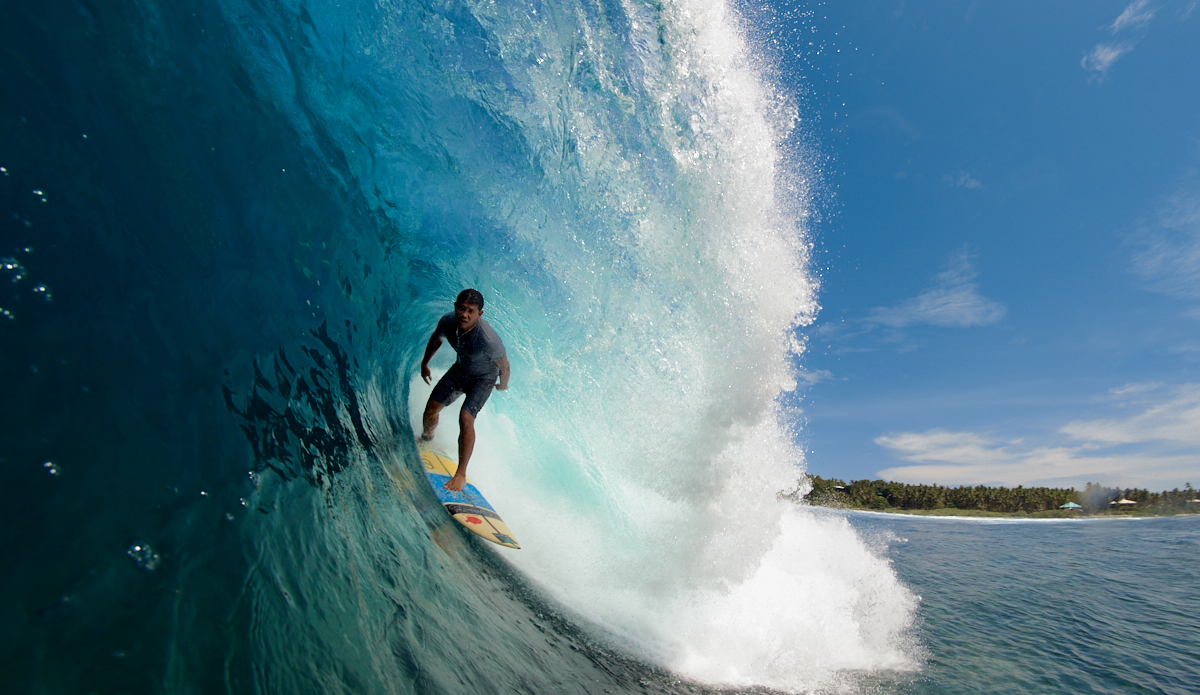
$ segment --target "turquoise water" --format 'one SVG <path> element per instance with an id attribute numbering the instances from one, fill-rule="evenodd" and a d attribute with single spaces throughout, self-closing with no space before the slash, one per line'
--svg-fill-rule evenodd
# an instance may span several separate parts
<path id="1" fill-rule="evenodd" d="M 0 691 L 16 693 L 441 693 L 762 692 L 862 692 L 1002 682 L 976 673 L 992 642 L 956 640 L 935 596 L 977 591 L 969 577 L 931 588 L 919 569 L 943 552 L 914 554 L 870 523 L 794 507 L 777 493 L 794 489 L 803 470 L 795 374 L 818 303 L 809 224 L 822 190 L 800 103 L 780 87 L 724 3 L 196 2 L 53 0 L 0 6 L 0 463 L 9 483 L 1 489 Z M 513 365 L 512 389 L 495 395 L 481 415 L 472 477 L 513 528 L 523 550 L 509 552 L 474 539 L 448 519 L 425 482 L 412 439 L 413 418 L 428 392 L 415 371 L 432 325 L 465 285 L 482 290 Z M 1024 639 L 1016 625 L 988 639 Z"/>

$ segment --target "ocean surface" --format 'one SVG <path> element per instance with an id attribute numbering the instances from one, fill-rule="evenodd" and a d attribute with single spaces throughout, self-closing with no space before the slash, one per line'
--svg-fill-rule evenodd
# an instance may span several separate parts
<path id="1" fill-rule="evenodd" d="M 819 310 L 811 225 L 827 193 L 802 102 L 774 67 L 761 32 L 721 2 L 450 2 L 207 0 L 0 0 L 0 465 L 7 482 L 0 490 L 0 691 L 7 693 L 289 693 L 916 692 L 1187 692 L 1196 682 L 1195 524 L 1185 519 L 1102 525 L 1011 526 L 832 514 L 795 506 L 782 495 L 800 486 L 804 330 Z M 506 341 L 514 378 L 481 413 L 471 473 L 523 546 L 504 551 L 466 534 L 441 510 L 416 458 L 412 426 L 429 389 L 415 374 L 433 324 L 464 286 L 484 292 L 487 318 Z M 453 422 L 437 435 L 451 449 Z"/>
<path id="2" fill-rule="evenodd" d="M 918 633 L 925 653 L 921 669 L 910 681 L 893 683 L 896 693 L 1197 693 L 1200 683 L 1200 515 L 1155 518 L 1046 520 L 940 518 L 849 512 L 845 519 L 888 557 L 904 584 L 920 596 Z"/>

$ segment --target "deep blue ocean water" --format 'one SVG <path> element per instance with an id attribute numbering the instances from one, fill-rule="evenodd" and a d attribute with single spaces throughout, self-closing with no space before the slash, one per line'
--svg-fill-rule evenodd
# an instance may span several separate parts
<path id="1" fill-rule="evenodd" d="M 1142 583 L 1098 560 L 1098 541 L 1060 543 L 1108 527 L 955 525 L 813 513 L 785 501 L 803 470 L 795 373 L 818 302 L 809 224 L 823 194 L 804 109 L 725 3 L 50 0 L 42 3 L 0 2 L 0 464 L 4 472 L 0 636 L 0 690 L 7 693 L 483 693 L 956 691 L 1122 692 L 1122 672 L 1149 692 L 1185 692 L 1196 634 L 1156 617 L 1164 604 L 1194 617 L 1196 604 L 1169 564 Z M 502 551 L 467 535 L 446 516 L 425 483 L 412 438 L 413 417 L 429 391 L 415 371 L 432 325 L 464 286 L 484 291 L 487 317 L 505 339 L 514 373 L 510 391 L 495 394 L 481 415 L 472 475 L 521 540 L 522 551 Z M 1111 526 L 1144 567 L 1196 548 L 1188 519 Z M 1085 594 L 1047 558 L 1025 564 L 1033 542 L 1089 579 Z M 954 560 L 1008 546 L 1006 554 L 960 564 Z M 1013 585 L 1042 591 L 1013 604 Z M 1127 631 L 1094 626 L 1117 613 Z M 1076 622 L 1062 629 L 1060 604 Z M 1135 530 L 1161 529 L 1152 543 Z M 452 448 L 452 425 L 437 435 Z"/>

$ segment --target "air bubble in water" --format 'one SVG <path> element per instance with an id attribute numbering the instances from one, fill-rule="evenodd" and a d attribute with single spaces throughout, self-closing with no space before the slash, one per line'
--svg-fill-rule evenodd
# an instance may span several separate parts
<path id="1" fill-rule="evenodd" d="M 52 301 L 52 295 L 48 288 L 44 285 L 39 285 L 33 288 L 33 292 L 38 295 L 42 297 L 46 302 Z"/>
<path id="2" fill-rule="evenodd" d="M 54 463 L 50 461 L 46 461 L 43 466 L 51 476 L 59 476 L 61 473 L 60 468 Z"/>
<path id="3" fill-rule="evenodd" d="M 0 270 L 9 274 L 12 282 L 16 283 L 22 280 L 26 275 L 26 269 L 14 258 L 10 257 L 0 258 Z"/>
<path id="4" fill-rule="evenodd" d="M 156 569 L 161 561 L 160 555 L 152 549 L 148 543 L 134 542 L 127 551 L 128 554 L 138 567 L 147 571 L 152 571 Z"/>

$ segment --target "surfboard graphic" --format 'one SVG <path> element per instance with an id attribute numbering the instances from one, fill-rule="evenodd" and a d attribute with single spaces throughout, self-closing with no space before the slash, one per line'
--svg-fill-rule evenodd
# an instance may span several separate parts
<path id="1" fill-rule="evenodd" d="M 509 548 L 520 549 L 519 545 L 504 521 L 468 478 L 467 484 L 458 492 L 446 490 L 443 486 L 457 471 L 457 463 L 442 454 L 431 450 L 421 449 L 421 457 L 429 482 L 448 513 L 459 523 L 472 532 L 489 541 Z"/>

